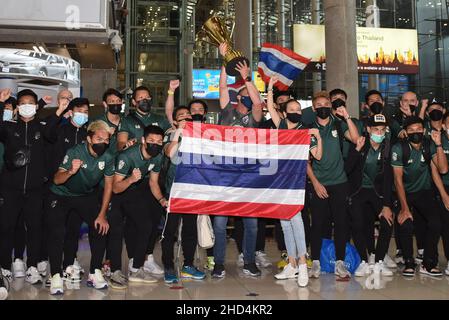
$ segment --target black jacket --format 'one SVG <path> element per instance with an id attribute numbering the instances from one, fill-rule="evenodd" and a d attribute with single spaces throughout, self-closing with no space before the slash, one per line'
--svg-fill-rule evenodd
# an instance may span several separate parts
<path id="1" fill-rule="evenodd" d="M 391 208 L 392 198 L 393 172 L 391 165 L 390 141 L 384 140 L 381 146 L 381 162 L 382 160 L 381 170 L 377 174 L 374 180 L 374 188 L 377 195 L 383 199 L 383 205 Z M 348 180 L 350 187 L 350 197 L 355 196 L 360 191 L 363 177 L 363 170 L 369 149 L 371 147 L 369 139 L 367 137 L 365 145 L 360 152 L 356 150 L 356 146 L 352 143 L 349 150 L 348 157 L 345 162 L 345 170 L 348 176 Z"/>
<path id="2" fill-rule="evenodd" d="M 40 120 L 36 117 L 29 122 L 25 122 L 20 119 L 17 121 L 3 121 L 3 116 L 4 104 L 0 102 L 0 141 L 5 145 L 5 165 L 2 171 L 0 178 L 1 187 L 25 192 L 42 188 L 44 183 L 48 180 L 45 161 L 45 140 L 50 141 L 51 137 L 54 137 L 54 131 L 60 119 L 55 114 L 48 117 L 44 120 Z M 26 154 L 27 164 L 20 167 L 15 167 L 10 160 L 20 153 Z"/>

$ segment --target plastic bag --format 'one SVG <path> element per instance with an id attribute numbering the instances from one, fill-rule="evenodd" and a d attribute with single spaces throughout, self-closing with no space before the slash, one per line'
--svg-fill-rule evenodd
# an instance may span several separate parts
<path id="1" fill-rule="evenodd" d="M 329 273 L 334 273 L 335 267 L 336 258 L 335 253 L 335 248 L 334 241 L 329 239 L 323 239 L 321 251 L 320 255 L 320 259 L 321 271 Z M 361 261 L 360 257 L 355 247 L 347 242 L 345 252 L 345 260 L 344 260 L 346 267 L 351 274 L 353 274 L 359 265 Z"/>
<path id="2" fill-rule="evenodd" d="M 213 247 L 215 239 L 214 232 L 211 221 L 209 215 L 198 215 L 197 221 L 198 241 L 198 245 L 202 248 L 207 249 Z"/>

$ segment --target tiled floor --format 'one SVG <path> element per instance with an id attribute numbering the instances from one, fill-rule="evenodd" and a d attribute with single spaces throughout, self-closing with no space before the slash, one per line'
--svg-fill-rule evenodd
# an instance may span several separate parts
<path id="1" fill-rule="evenodd" d="M 276 271 L 275 267 L 264 269 L 261 277 L 257 279 L 245 276 L 235 263 L 237 255 L 234 241 L 230 240 L 228 246 L 226 270 L 227 274 L 225 279 L 211 279 L 209 275 L 205 281 L 185 281 L 180 285 L 184 288 L 174 288 L 163 283 L 162 278 L 159 283 L 151 285 L 130 285 L 127 290 L 118 290 L 110 289 L 103 291 L 87 288 L 85 278 L 78 289 L 70 289 L 66 288 L 63 296 L 51 296 L 43 285 L 31 286 L 22 279 L 13 280 L 9 299 L 14 300 L 20 299 L 83 300 L 116 300 L 131 299 L 135 300 L 146 299 L 175 299 L 180 300 L 203 299 L 225 300 L 229 299 L 240 300 L 256 300 L 260 299 L 277 300 L 281 299 L 300 300 L 334 299 L 338 300 L 345 299 L 355 300 L 364 299 L 374 300 L 379 299 L 387 300 L 396 299 L 449 299 L 449 277 L 444 276 L 440 280 L 417 274 L 413 279 L 406 279 L 399 274 L 389 277 L 374 278 L 374 276 L 359 278 L 353 278 L 348 282 L 336 281 L 333 274 L 323 274 L 320 279 L 311 279 L 307 288 L 299 288 L 294 280 L 277 281 L 273 276 Z M 87 269 L 90 254 L 86 242 L 82 240 L 80 247 L 79 257 L 83 266 Z M 274 263 L 279 257 L 275 242 L 267 241 L 267 254 Z M 156 258 L 160 263 L 160 246 L 158 243 L 155 254 Z M 125 255 L 123 265 L 127 265 Z"/>

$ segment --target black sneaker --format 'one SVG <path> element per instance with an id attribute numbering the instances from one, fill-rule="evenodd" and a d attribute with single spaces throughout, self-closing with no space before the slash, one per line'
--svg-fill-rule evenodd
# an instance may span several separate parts
<path id="1" fill-rule="evenodd" d="M 403 272 L 402 270 L 402 275 L 408 277 L 413 277 L 415 274 L 415 270 L 416 266 L 415 263 L 411 262 L 406 262 L 405 265 Z"/>
<path id="2" fill-rule="evenodd" d="M 255 263 L 250 263 L 252 264 L 245 264 L 243 268 L 243 273 L 247 275 L 249 275 L 255 277 L 261 276 L 261 272 L 257 267 Z"/>
<path id="3" fill-rule="evenodd" d="M 225 276 L 225 270 L 224 265 L 220 264 L 215 264 L 214 269 L 212 273 L 212 277 L 215 278 L 224 278 Z"/>
<path id="4" fill-rule="evenodd" d="M 419 272 L 422 274 L 437 277 L 441 277 L 443 274 L 438 268 L 434 267 L 429 269 L 421 265 L 420 268 Z"/>

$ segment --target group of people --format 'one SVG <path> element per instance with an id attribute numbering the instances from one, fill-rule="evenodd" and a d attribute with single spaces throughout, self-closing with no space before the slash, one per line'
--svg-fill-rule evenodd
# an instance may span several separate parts
<path id="1" fill-rule="evenodd" d="M 182 130 L 189 121 L 205 123 L 208 106 L 203 100 L 192 100 L 185 106 L 176 106 L 174 96 L 180 80 L 171 80 L 169 86 L 164 116 L 153 113 L 151 90 L 142 86 L 132 91 L 132 109 L 128 115 L 124 114 L 122 93 L 110 88 L 103 95 L 104 113 L 97 119 L 91 119 L 88 99 L 74 97 L 68 89 L 58 93 L 56 110 L 46 117 L 38 117 L 38 113 L 46 103 L 30 89 L 20 90 L 14 99 L 9 89 L 0 90 L 0 140 L 3 150 L 0 184 L 0 295 L 7 296 L 6 283 L 23 276 L 30 284 L 45 282 L 51 294 L 63 294 L 65 282 L 80 283 L 84 271 L 77 259 L 79 232 L 83 222 L 87 224 L 91 256 L 86 284 L 96 289 L 125 289 L 129 283 L 155 283 L 161 275 L 166 283 L 178 283 L 178 277 L 203 280 L 207 274 L 193 264 L 197 245 L 197 215 L 166 212 L 171 188 L 175 178 L 178 150 L 182 142 Z M 323 238 L 333 238 L 335 245 L 335 275 L 344 279 L 351 276 L 344 261 L 346 244 L 352 239 L 362 260 L 354 276 L 367 276 L 374 267 L 386 276 L 392 276 L 397 263 L 404 263 L 403 276 L 414 276 L 418 260 L 420 273 L 435 276 L 443 275 L 438 266 L 438 241 L 442 236 L 445 255 L 449 259 L 449 180 L 448 167 L 449 141 L 449 116 L 443 103 L 436 100 L 419 102 L 413 91 L 403 94 L 397 114 L 386 116 L 382 94 L 374 90 L 367 92 L 365 99 L 369 114 L 361 119 L 351 118 L 346 109 L 347 94 L 341 89 L 315 93 L 311 109 L 302 110 L 300 104 L 289 92 L 275 91 L 276 76 L 271 77 L 267 90 L 267 102 L 263 101 L 251 78 L 251 68 L 243 62 L 235 67 L 244 83 L 233 102 L 229 93 L 225 66 L 221 68 L 219 88 L 220 125 L 288 130 L 308 130 L 311 136 L 304 209 L 289 220 L 276 221 L 276 238 L 282 258 L 276 279 L 297 279 L 298 286 L 307 286 L 309 278 L 318 278 L 321 272 L 320 257 Z M 272 265 L 264 252 L 267 219 L 234 218 L 234 234 L 239 254 L 237 262 L 248 276 L 261 276 L 260 268 Z M 215 238 L 214 247 L 208 250 L 205 267 L 215 279 L 225 277 L 228 216 L 211 216 Z M 174 261 L 174 245 L 179 235 L 184 259 L 179 276 Z M 163 266 L 159 266 L 153 254 L 157 240 L 161 239 Z M 123 240 L 129 257 L 128 274 L 123 273 L 122 258 Z M 393 259 L 387 254 L 394 231 L 397 255 Z M 414 257 L 413 235 L 416 236 L 418 256 Z M 223 43 L 219 52 L 224 56 L 229 48 Z M 378 229 L 377 241 L 374 235 L 376 225 Z M 449 276 L 449 264 L 445 271 Z"/>

